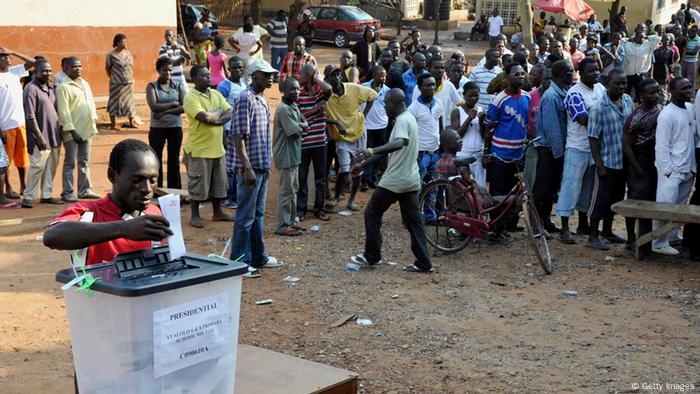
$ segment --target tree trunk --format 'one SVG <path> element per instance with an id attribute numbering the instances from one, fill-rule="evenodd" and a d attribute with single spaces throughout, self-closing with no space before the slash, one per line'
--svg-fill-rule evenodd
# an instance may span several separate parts
<path id="1" fill-rule="evenodd" d="M 619 28 L 614 22 L 618 14 L 619 8 L 620 0 L 615 0 L 612 4 L 610 9 L 608 10 L 609 12 L 609 21 L 611 33 L 617 32 Z"/>
<path id="2" fill-rule="evenodd" d="M 297 31 L 298 27 L 298 18 L 303 8 L 306 3 L 300 0 L 294 0 L 294 2 L 290 5 L 289 10 L 289 15 L 287 29 L 287 38 L 288 50 L 291 51 L 293 50 L 293 42 L 296 36 Z"/>
<path id="3" fill-rule="evenodd" d="M 262 3 L 261 5 L 262 0 L 252 0 L 251 3 L 251 8 L 250 12 L 253 19 L 254 24 L 260 24 L 261 19 Z"/>
<path id="4" fill-rule="evenodd" d="M 434 28 L 435 32 L 434 36 L 434 40 L 433 44 L 436 45 L 440 45 L 439 41 L 439 37 L 438 35 L 440 18 L 439 15 L 439 10 L 441 5 L 443 1 L 447 1 L 445 0 L 435 0 L 434 3 Z"/>
<path id="5" fill-rule="evenodd" d="M 531 0 L 521 0 L 520 3 L 522 8 L 520 12 L 522 16 L 521 20 L 521 24 L 523 32 L 523 43 L 526 45 L 532 44 L 534 42 L 533 33 L 533 15 L 532 4 Z"/>

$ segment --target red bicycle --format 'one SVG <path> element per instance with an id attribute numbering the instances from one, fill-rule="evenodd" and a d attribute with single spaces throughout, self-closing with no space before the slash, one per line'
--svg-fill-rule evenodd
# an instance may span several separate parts
<path id="1" fill-rule="evenodd" d="M 484 239 L 494 234 L 494 228 L 505 219 L 519 214 L 519 207 L 522 207 L 524 223 L 532 246 L 541 266 L 547 274 L 551 274 L 553 269 L 552 260 L 547 241 L 549 235 L 546 231 L 536 209 L 531 192 L 527 190 L 523 176 L 523 160 L 504 161 L 508 163 L 515 162 L 518 167 L 517 182 L 506 196 L 491 196 L 484 188 L 479 186 L 468 166 L 477 159 L 471 157 L 455 159 L 454 163 L 458 174 L 445 179 L 434 179 L 424 186 L 419 197 L 423 217 L 432 217 L 425 222 L 427 240 L 432 246 L 445 253 L 454 253 L 463 249 L 473 238 Z M 491 160 L 501 160 L 493 156 Z"/>

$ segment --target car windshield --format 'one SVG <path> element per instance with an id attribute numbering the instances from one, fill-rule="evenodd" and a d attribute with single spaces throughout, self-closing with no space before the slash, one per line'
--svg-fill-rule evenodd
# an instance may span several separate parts
<path id="1" fill-rule="evenodd" d="M 356 20 L 360 21 L 373 20 L 374 18 L 362 10 L 358 8 L 354 7 L 346 7 L 348 8 L 343 8 L 344 13 L 345 13 L 349 16 L 351 20 Z"/>

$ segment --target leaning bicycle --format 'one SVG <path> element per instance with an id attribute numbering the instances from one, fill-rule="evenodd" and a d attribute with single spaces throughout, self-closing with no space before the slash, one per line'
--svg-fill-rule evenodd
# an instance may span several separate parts
<path id="1" fill-rule="evenodd" d="M 544 228 L 543 222 L 537 212 L 531 193 L 527 188 L 524 180 L 522 160 L 514 161 L 518 167 L 516 185 L 504 196 L 491 196 L 483 187 L 479 186 L 468 167 L 477 159 L 471 158 L 457 158 L 454 162 L 458 174 L 445 179 L 434 179 L 424 186 L 419 197 L 419 205 L 425 221 L 427 240 L 435 248 L 445 253 L 454 253 L 463 249 L 473 239 L 485 239 L 495 234 L 495 227 L 502 226 L 522 209 L 524 222 L 530 242 L 542 267 L 547 274 L 551 274 L 553 269 L 552 259 L 547 240 L 549 235 Z M 492 160 L 501 160 L 493 156 Z"/>

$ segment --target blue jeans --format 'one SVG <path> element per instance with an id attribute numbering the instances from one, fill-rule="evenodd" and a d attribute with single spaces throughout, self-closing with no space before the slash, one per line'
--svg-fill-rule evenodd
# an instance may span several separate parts
<path id="1" fill-rule="evenodd" d="M 237 202 L 237 182 L 235 172 L 232 170 L 227 170 L 227 182 L 228 180 L 226 199 L 233 202 Z"/>
<path id="2" fill-rule="evenodd" d="M 288 53 L 288 48 L 271 48 L 271 63 L 272 67 L 278 71 L 280 71 L 282 63 Z"/>
<path id="3" fill-rule="evenodd" d="M 580 212 L 587 212 L 590 204 L 595 174 L 595 166 L 593 165 L 591 153 L 571 148 L 566 148 L 564 156 L 564 163 L 562 181 L 558 200 L 556 208 L 556 214 L 561 217 L 570 217 L 574 215 L 574 208 Z"/>
<path id="4" fill-rule="evenodd" d="M 266 202 L 267 188 L 270 173 L 262 170 L 254 170 L 256 177 L 255 185 L 245 185 L 243 175 L 237 176 L 237 195 L 238 207 L 236 211 L 235 222 L 233 228 L 233 244 L 230 259 L 234 260 L 243 255 L 240 261 L 253 267 L 259 267 L 265 264 L 268 259 L 265 255 L 265 249 L 262 237 L 264 229 L 264 215 Z"/>
<path id="5" fill-rule="evenodd" d="M 440 159 L 440 155 L 439 151 L 432 152 L 426 151 L 419 151 L 418 160 L 419 172 L 423 186 L 433 179 L 437 161 Z M 434 205 L 435 196 L 432 194 L 427 196 L 426 204 L 424 207 L 424 220 L 435 220 L 436 214 L 432 208 Z"/>

